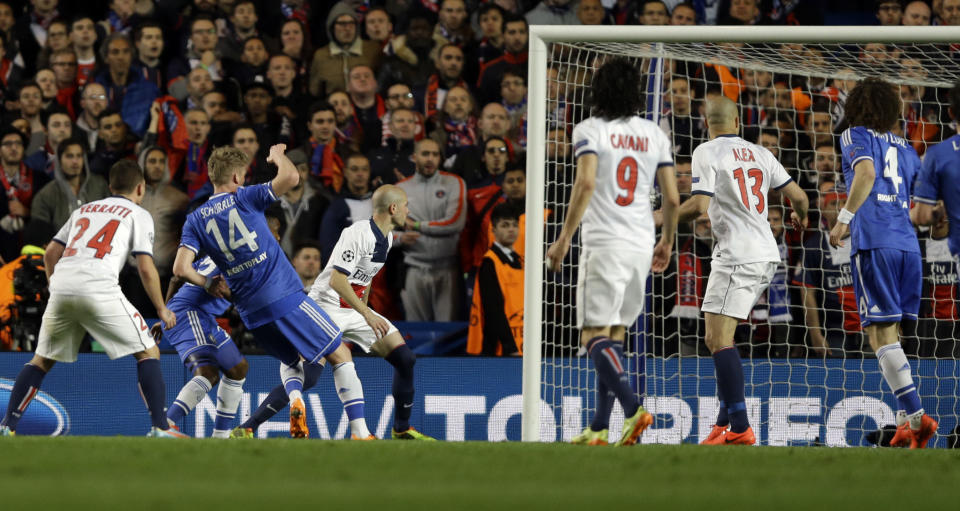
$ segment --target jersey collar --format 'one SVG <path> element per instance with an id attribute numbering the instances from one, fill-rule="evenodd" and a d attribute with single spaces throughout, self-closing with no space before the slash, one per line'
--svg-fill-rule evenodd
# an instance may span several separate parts
<path id="1" fill-rule="evenodd" d="M 381 263 L 385 262 L 389 248 L 388 240 L 381 231 L 372 218 L 370 218 L 369 223 L 375 238 L 375 245 L 374 252 L 372 256 L 372 262 Z"/>
<path id="2" fill-rule="evenodd" d="M 720 134 L 722 135 L 717 135 L 716 139 L 717 138 L 739 138 L 739 135 L 735 134 Z"/>

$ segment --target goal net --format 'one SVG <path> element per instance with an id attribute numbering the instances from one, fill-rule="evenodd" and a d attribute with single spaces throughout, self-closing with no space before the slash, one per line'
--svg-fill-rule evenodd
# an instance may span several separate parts
<path id="1" fill-rule="evenodd" d="M 898 85 L 904 108 L 897 131 L 920 152 L 957 132 L 948 112 L 948 89 L 960 79 L 960 47 L 944 41 L 946 33 L 936 29 L 897 35 L 876 28 L 844 27 L 842 41 L 824 39 L 834 35 L 830 27 L 700 27 L 701 31 L 604 27 L 601 33 L 582 27 L 531 27 L 529 138 L 546 142 L 529 146 L 528 166 L 526 309 L 524 377 L 524 440 L 568 441 L 588 425 L 594 409 L 596 377 L 589 357 L 583 353 L 575 323 L 578 237 L 558 274 L 544 271 L 543 254 L 560 232 L 576 171 L 569 141 L 574 125 L 590 115 L 585 105 L 593 72 L 610 56 L 627 56 L 642 70 L 646 96 L 644 116 L 658 123 L 672 139 L 682 201 L 690 196 L 690 157 L 694 148 L 708 138 L 701 115 L 705 99 L 715 94 L 730 97 L 741 107 L 741 137 L 769 148 L 810 197 L 809 228 L 799 233 L 788 227 L 790 209 L 773 190 L 768 198 L 772 230 L 781 248 L 782 266 L 746 322 L 739 324 L 735 339 L 743 361 L 749 419 L 762 445 L 872 445 L 878 430 L 895 423 L 896 402 L 861 331 L 852 285 L 849 249 L 832 249 L 825 240 L 847 195 L 839 155 L 839 136 L 846 127 L 842 110 L 847 93 L 860 78 L 877 75 Z M 694 223 L 679 226 L 672 262 L 666 272 L 650 275 L 643 314 L 629 331 L 625 347 L 628 369 L 645 406 L 656 418 L 642 438 L 643 443 L 697 443 L 709 433 L 718 409 L 713 361 L 703 342 L 704 324 L 699 308 L 709 273 L 713 239 L 706 215 Z M 924 259 L 923 301 L 918 322 L 904 323 L 902 339 L 925 410 L 941 422 L 934 445 L 945 446 L 957 422 L 960 361 L 956 268 L 946 247 L 946 225 L 917 231 Z M 610 421 L 611 442 L 618 438 L 624 415 L 617 403 Z M 907 39 L 910 43 L 873 43 Z M 657 209 L 659 197 L 649 197 Z"/>

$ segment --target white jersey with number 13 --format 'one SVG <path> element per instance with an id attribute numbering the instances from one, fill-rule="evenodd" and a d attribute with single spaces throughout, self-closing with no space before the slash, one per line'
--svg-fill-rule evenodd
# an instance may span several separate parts
<path id="1" fill-rule="evenodd" d="M 770 188 L 779 189 L 793 181 L 780 163 L 769 150 L 733 135 L 722 135 L 698 146 L 692 154 L 692 194 L 703 194 L 713 197 L 707 210 L 714 236 L 717 242 L 712 256 L 715 262 L 727 265 L 734 265 L 758 262 L 781 262 L 780 254 L 767 219 L 768 205 L 767 195 Z"/>

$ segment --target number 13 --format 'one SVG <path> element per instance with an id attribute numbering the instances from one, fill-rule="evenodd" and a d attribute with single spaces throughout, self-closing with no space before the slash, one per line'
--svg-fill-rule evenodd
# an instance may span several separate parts
<path id="1" fill-rule="evenodd" d="M 763 213 L 765 206 L 765 202 L 762 190 L 763 178 L 763 174 L 761 170 L 757 169 L 748 169 L 747 176 L 753 179 L 754 183 L 750 190 L 757 199 L 756 209 L 758 213 Z M 743 204 L 749 211 L 750 207 L 750 199 L 747 193 L 746 181 L 742 167 L 733 171 L 733 177 L 737 180 L 739 187 Z"/>

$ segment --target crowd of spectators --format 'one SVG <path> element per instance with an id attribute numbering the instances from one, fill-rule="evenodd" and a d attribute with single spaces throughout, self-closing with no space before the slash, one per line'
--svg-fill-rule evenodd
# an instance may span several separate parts
<path id="1" fill-rule="evenodd" d="M 153 214 L 156 226 L 155 261 L 162 278 L 169 279 L 184 214 L 212 194 L 205 159 L 216 146 L 232 145 L 252 156 L 247 183 L 267 182 L 275 171 L 264 159 L 269 146 L 283 142 L 301 173 L 301 185 L 281 197 L 269 218 L 306 287 L 319 272 L 343 228 L 371 215 L 371 193 L 379 185 L 399 183 L 410 196 L 411 216 L 371 294 L 370 305 L 392 320 L 467 321 L 476 274 L 495 238 L 490 214 L 503 203 L 519 215 L 519 236 L 512 248 L 523 260 L 528 30 L 530 24 L 610 25 L 823 24 L 825 3 L 760 0 L 635 1 L 631 0 L 202 0 L 65 2 L 61 0 L 0 0 L 0 163 L 5 191 L 0 198 L 0 259 L 17 259 L 27 239 L 48 239 L 80 204 L 109 195 L 104 178 L 113 162 L 135 158 L 144 170 L 148 187 L 143 206 Z M 784 231 L 781 210 L 771 208 L 771 227 L 783 242 L 785 265 L 755 321 L 744 328 L 743 341 L 790 339 L 788 344 L 823 346 L 862 349 L 848 312 L 849 267 L 826 246 L 821 232 L 843 202 L 834 140 L 842 128 L 842 98 L 853 82 L 848 79 L 798 81 L 769 72 L 675 62 L 664 73 L 661 126 L 674 137 L 681 190 L 690 190 L 689 154 L 706 136 L 699 110 L 709 94 L 726 94 L 743 104 L 744 136 L 773 149 L 819 203 L 821 212 L 808 233 Z M 548 192 L 548 214 L 560 218 L 572 174 L 568 137 L 573 124 L 586 115 L 573 100 L 589 80 L 589 61 L 578 65 L 548 69 L 548 170 L 553 186 Z M 692 311 L 709 268 L 709 220 L 703 219 L 682 234 L 672 276 L 660 283 L 677 301 L 657 304 L 654 312 L 678 319 L 679 332 L 661 332 L 664 351 L 684 351 L 685 342 L 703 330 Z M 942 90 L 907 86 L 903 131 L 920 150 L 951 133 Z M 882 25 L 960 25 L 960 0 L 898 2 L 862 2 Z M 923 73 L 920 61 L 880 44 L 861 48 L 865 59 L 893 59 L 906 72 Z M 154 312 L 130 273 L 125 290 L 146 316 Z M 835 288 L 843 314 L 811 315 L 810 308 L 830 309 Z M 825 58 L 814 48 L 783 46 L 810 59 Z M 951 266 L 937 247 L 927 246 L 928 260 Z M 547 299 L 571 305 L 568 286 Z M 548 320 L 570 323 L 568 306 Z M 944 322 L 934 322 L 931 335 L 941 335 Z M 498 218 L 514 218 L 501 209 Z"/>

